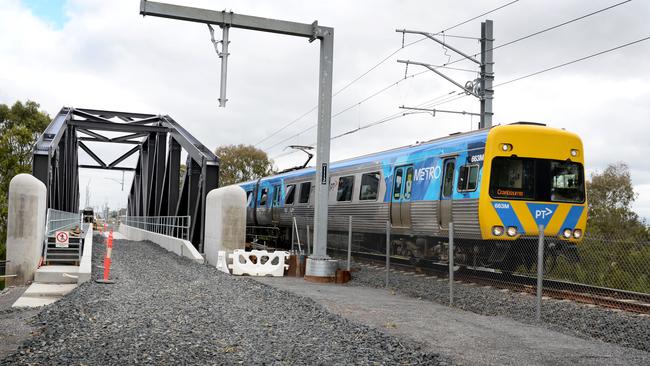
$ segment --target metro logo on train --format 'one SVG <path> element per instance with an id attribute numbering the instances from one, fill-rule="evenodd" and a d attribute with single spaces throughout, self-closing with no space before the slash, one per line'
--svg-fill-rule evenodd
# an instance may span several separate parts
<path id="1" fill-rule="evenodd" d="M 385 225 L 389 222 L 396 255 L 416 260 L 437 258 L 443 251 L 440 246 L 447 240 L 449 222 L 453 222 L 458 251 L 479 257 L 481 262 L 501 261 L 504 267 L 517 265 L 513 252 L 520 248 L 523 236 L 538 236 L 539 225 L 543 225 L 545 235 L 561 249 L 574 250 L 582 238 L 587 216 L 585 191 L 583 146 L 579 137 L 573 133 L 539 124 L 522 122 L 457 134 L 412 145 L 331 163 L 329 180 L 328 247 L 334 250 L 347 246 L 348 216 L 353 216 L 353 229 L 359 252 L 381 252 L 385 242 Z M 290 241 L 294 217 L 302 237 L 313 220 L 313 195 L 316 182 L 314 168 L 303 168 L 239 184 L 247 192 L 248 202 L 247 223 L 250 227 L 272 229 L 275 234 L 270 236 L 280 243 Z"/>

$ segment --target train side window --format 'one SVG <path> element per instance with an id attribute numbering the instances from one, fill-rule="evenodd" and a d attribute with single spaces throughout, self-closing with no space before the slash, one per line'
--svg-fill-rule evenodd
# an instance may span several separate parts
<path id="1" fill-rule="evenodd" d="M 360 192 L 359 196 L 359 200 L 376 200 L 378 196 L 379 184 L 381 177 L 380 172 L 375 172 L 371 173 L 366 173 L 362 175 L 361 182 Z"/>
<path id="2" fill-rule="evenodd" d="M 444 175 L 443 184 L 442 197 L 449 197 L 452 195 L 453 189 L 454 172 L 455 166 L 455 161 L 453 159 L 445 161 L 444 169 Z"/>
<path id="3" fill-rule="evenodd" d="M 354 183 L 354 176 L 345 176 L 339 178 L 338 184 L 337 197 L 337 201 L 352 201 L 352 195 Z"/>
<path id="4" fill-rule="evenodd" d="M 268 198 L 268 188 L 263 188 L 261 191 L 261 197 L 259 205 L 261 207 L 266 206 L 266 205 Z"/>
<path id="5" fill-rule="evenodd" d="M 295 187 L 297 187 L 293 184 L 291 184 L 286 186 L 285 196 L 285 204 L 287 205 L 291 205 L 294 203 L 295 197 Z"/>
<path id="6" fill-rule="evenodd" d="M 309 201 L 310 192 L 311 188 L 311 182 L 302 182 L 300 186 L 300 192 L 299 203 L 308 203 Z"/>
<path id="7" fill-rule="evenodd" d="M 412 167 L 408 167 L 406 171 L 406 179 L 404 189 L 404 196 L 403 198 L 408 201 L 411 197 L 412 186 L 413 174 L 413 169 Z"/>
<path id="8" fill-rule="evenodd" d="M 278 207 L 281 200 L 281 187 L 280 185 L 276 185 L 272 187 L 274 192 L 273 195 L 272 207 Z"/>
<path id="9" fill-rule="evenodd" d="M 395 174 L 394 180 L 393 199 L 395 200 L 399 200 L 401 195 L 403 169 L 399 168 L 400 169 L 396 169 Z"/>
<path id="10" fill-rule="evenodd" d="M 475 191 L 477 189 L 477 185 L 479 169 L 479 165 L 466 165 L 460 167 L 459 174 L 457 190 L 461 192 Z"/>

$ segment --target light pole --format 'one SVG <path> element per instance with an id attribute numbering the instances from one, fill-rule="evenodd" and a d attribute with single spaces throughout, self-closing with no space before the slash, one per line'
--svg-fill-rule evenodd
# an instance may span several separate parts
<path id="1" fill-rule="evenodd" d="M 111 180 L 121 184 L 121 191 L 124 191 L 124 171 L 122 171 L 122 177 L 121 181 L 117 179 L 113 178 L 105 177 L 105 179 Z"/>

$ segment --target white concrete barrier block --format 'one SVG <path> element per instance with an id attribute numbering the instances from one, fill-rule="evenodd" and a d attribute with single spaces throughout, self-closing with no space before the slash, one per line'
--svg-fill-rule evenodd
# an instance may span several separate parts
<path id="1" fill-rule="evenodd" d="M 230 274 L 229 265 L 228 267 L 227 260 L 227 255 L 225 251 L 219 251 L 218 254 L 218 258 L 216 266 L 217 269 L 225 273 L 226 273 Z"/>
<path id="2" fill-rule="evenodd" d="M 17 274 L 15 278 L 9 278 L 9 285 L 21 285 L 33 280 L 41 255 L 44 238 L 44 231 L 46 211 L 46 187 L 41 181 L 29 174 L 18 174 L 10 180 L 8 199 L 7 236 L 6 248 L 7 274 Z"/>
<path id="3" fill-rule="evenodd" d="M 204 250 L 206 257 L 207 263 L 215 266 L 218 262 L 218 251 L 231 251 L 245 248 L 246 222 L 246 193 L 241 187 L 234 185 L 229 186 L 215 189 L 209 192 L 206 198 L 205 223 L 205 237 Z"/>
<path id="4" fill-rule="evenodd" d="M 273 276 L 280 277 L 284 275 L 284 270 L 288 268 L 286 261 L 289 256 L 289 252 L 279 251 L 270 252 L 263 250 L 255 250 L 248 252 L 241 250 L 236 250 L 229 256 L 233 259 L 232 270 L 232 274 L 235 275 L 266 276 Z M 251 257 L 255 257 L 253 260 Z"/>

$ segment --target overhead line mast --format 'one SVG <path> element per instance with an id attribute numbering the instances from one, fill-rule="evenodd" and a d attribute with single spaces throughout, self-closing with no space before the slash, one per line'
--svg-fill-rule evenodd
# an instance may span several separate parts
<path id="1" fill-rule="evenodd" d="M 294 36 L 305 38 L 312 42 L 316 40 L 320 40 L 320 58 L 318 98 L 318 120 L 316 154 L 316 180 L 314 214 L 314 247 L 313 253 L 307 261 L 306 274 L 315 277 L 330 277 L 335 274 L 336 266 L 336 261 L 332 261 L 327 255 L 327 246 L 329 175 L 332 93 L 333 49 L 334 28 L 322 26 L 316 21 L 310 24 L 293 22 L 226 12 L 140 0 L 140 14 L 219 26 L 224 29 L 224 37 L 220 54 L 223 63 L 227 62 L 228 28 L 236 28 Z M 225 104 L 225 75 L 227 68 L 222 66 L 222 91 L 220 102 Z"/>
<path id="2" fill-rule="evenodd" d="M 397 60 L 398 63 L 403 63 L 407 65 L 417 65 L 422 66 L 439 75 L 459 88 L 469 95 L 470 94 L 480 100 L 480 117 L 479 128 L 484 128 L 491 127 L 493 114 L 492 102 L 494 97 L 493 83 L 494 77 L 493 64 L 493 21 L 487 20 L 481 23 L 481 36 L 480 40 L 481 46 L 480 61 L 462 51 L 435 37 L 435 34 L 421 31 L 408 30 L 404 29 L 395 31 L 404 34 L 420 34 L 442 45 L 446 48 L 458 54 L 462 57 L 479 65 L 480 69 L 479 79 L 469 81 L 464 84 L 459 83 L 437 69 L 442 67 L 436 65 L 408 60 Z M 472 114 L 466 112 L 439 110 L 429 110 L 433 113 L 439 112 L 450 113 Z M 413 108 L 402 106 L 403 109 L 412 109 L 422 111 L 422 108 Z"/>

